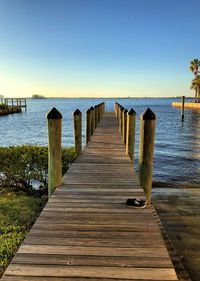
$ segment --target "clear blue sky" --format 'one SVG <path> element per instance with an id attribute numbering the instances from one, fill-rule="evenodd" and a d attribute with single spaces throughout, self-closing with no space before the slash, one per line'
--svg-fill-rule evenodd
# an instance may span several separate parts
<path id="1" fill-rule="evenodd" d="M 190 61 L 195 58 L 200 58 L 199 14 L 200 0 L 88 0 L 0 0 L 0 94 L 7 96 L 30 96 L 34 94 L 43 94 L 47 96 L 104 96 L 108 97 L 117 96 L 150 96 L 154 97 L 161 96 L 194 95 L 190 89 L 190 83 L 192 76 L 188 69 Z"/>

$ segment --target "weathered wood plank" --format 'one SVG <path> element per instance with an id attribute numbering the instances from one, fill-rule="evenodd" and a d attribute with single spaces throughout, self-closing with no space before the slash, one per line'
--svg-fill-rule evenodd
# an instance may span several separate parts
<path id="1" fill-rule="evenodd" d="M 53 267 L 46 265 L 41 266 L 39 265 L 28 265 L 24 264 L 23 266 L 16 264 L 11 264 L 7 271 L 7 275 L 43 276 L 48 277 L 48 276 L 59 277 L 76 277 L 105 278 L 128 279 L 135 280 L 137 279 L 144 280 L 148 279 L 153 280 L 161 280 L 159 279 L 168 280 L 177 280 L 176 275 L 173 269 L 159 268 L 134 268 L 108 267 L 86 266 L 82 267 L 78 266 L 75 267 L 71 266 L 64 266 L 58 265 Z"/>
<path id="2" fill-rule="evenodd" d="M 106 266 L 135 267 L 144 267 L 151 268 L 155 267 L 162 268 L 174 268 L 168 258 L 154 257 L 146 258 L 148 257 L 139 257 L 141 258 L 136 257 L 106 256 L 108 257 L 102 256 L 85 256 L 71 255 L 64 254 L 66 255 L 36 254 L 22 254 L 18 253 L 13 260 L 12 263 L 17 264 L 36 264 L 43 265 L 41 264 L 57 265 L 61 265 L 82 266 L 86 265 L 97 266 Z"/>
<path id="3" fill-rule="evenodd" d="M 165 247 L 157 248 L 158 247 L 139 248 L 141 247 L 126 248 L 120 247 L 122 248 L 116 247 L 89 247 L 91 246 L 86 247 L 76 246 L 77 247 L 69 246 L 63 246 L 51 245 L 53 246 L 45 245 L 28 245 L 24 244 L 19 248 L 18 253 L 22 253 L 53 254 L 57 254 L 80 255 L 84 255 L 91 256 L 93 255 L 98 256 L 96 255 L 103 256 L 123 256 L 146 257 L 169 257 L 168 253 Z"/>

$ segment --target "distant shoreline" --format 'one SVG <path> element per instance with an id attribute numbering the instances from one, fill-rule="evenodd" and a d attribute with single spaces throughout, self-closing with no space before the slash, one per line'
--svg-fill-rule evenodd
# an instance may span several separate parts
<path id="1" fill-rule="evenodd" d="M 36 98 L 28 97 L 25 99 L 37 100 L 35 99 L 39 100 L 38 99 L 42 100 L 47 99 L 179 99 L 182 97 L 180 96 L 178 97 L 50 97 Z M 191 98 L 193 97 L 189 97 L 187 98 Z"/>

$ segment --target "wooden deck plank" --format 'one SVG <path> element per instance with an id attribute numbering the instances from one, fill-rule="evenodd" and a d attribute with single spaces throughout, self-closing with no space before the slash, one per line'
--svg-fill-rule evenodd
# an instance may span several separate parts
<path id="1" fill-rule="evenodd" d="M 159 223 L 155 214 L 154 206 L 145 209 L 131 208 L 125 205 L 126 199 L 137 197 L 145 199 L 145 194 L 138 184 L 137 177 L 130 159 L 125 153 L 125 148 L 118 130 L 118 126 L 113 113 L 105 113 L 91 140 L 80 154 L 63 178 L 63 184 L 57 188 L 30 231 L 4 275 L 2 281 L 44 281 L 48 280 L 57 281 L 72 280 L 70 281 L 102 280 L 133 280 L 137 281 L 142 280 L 150 281 L 178 280 L 170 258 L 161 234 Z"/>
<path id="2" fill-rule="evenodd" d="M 161 280 L 159 279 L 168 280 L 177 280 L 176 275 L 173 269 L 159 268 L 140 268 L 118 267 L 108 267 L 86 266 L 65 266 L 57 265 L 53 267 L 50 265 L 30 265 L 22 264 L 24 265 L 15 264 L 11 264 L 8 269 L 8 275 L 42 276 L 49 277 L 47 276 L 58 277 L 75 277 L 106 278 L 127 279 L 136 280 L 134 279 L 145 280 L 150 278 L 153 280 Z"/>

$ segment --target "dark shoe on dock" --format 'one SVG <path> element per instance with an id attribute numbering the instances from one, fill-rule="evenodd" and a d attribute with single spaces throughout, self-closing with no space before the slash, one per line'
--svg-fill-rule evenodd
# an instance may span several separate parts
<path id="1" fill-rule="evenodd" d="M 146 206 L 146 201 L 138 198 L 129 199 L 131 198 L 127 199 L 127 200 L 125 204 L 130 207 L 139 208 L 145 208 Z"/>

